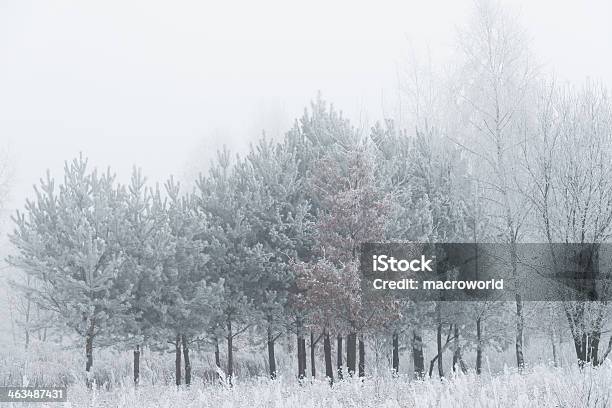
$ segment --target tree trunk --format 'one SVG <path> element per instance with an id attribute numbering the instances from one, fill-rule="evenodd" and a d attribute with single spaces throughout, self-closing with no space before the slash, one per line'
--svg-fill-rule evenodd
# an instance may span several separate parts
<path id="1" fill-rule="evenodd" d="M 231 319 L 227 319 L 227 349 L 228 347 L 227 356 L 227 376 L 228 382 L 230 386 L 232 385 L 233 367 L 233 335 Z"/>
<path id="2" fill-rule="evenodd" d="M 454 345 L 453 355 L 452 366 L 452 371 L 455 372 L 457 371 L 457 365 L 458 365 L 461 358 L 461 351 L 459 343 L 459 335 L 458 326 L 456 323 L 454 326 L 454 341 L 453 339 Z"/>
<path id="3" fill-rule="evenodd" d="M 87 335 L 86 340 L 86 345 L 85 349 L 86 353 L 86 371 L 89 372 L 91 371 L 93 364 L 93 336 Z"/>
<path id="4" fill-rule="evenodd" d="M 140 371 L 140 345 L 137 345 L 133 353 L 133 374 L 134 384 L 136 387 L 139 383 Z"/>
<path id="5" fill-rule="evenodd" d="M 602 364 L 607 358 L 612 350 L 612 336 L 610 336 L 606 350 L 603 355 L 599 362 L 599 364 Z"/>
<path id="6" fill-rule="evenodd" d="M 439 360 L 440 356 L 439 354 L 436 354 L 432 360 L 430 362 L 428 373 L 429 378 L 431 378 L 432 377 L 435 363 Z"/>
<path id="7" fill-rule="evenodd" d="M 299 332 L 297 333 L 296 334 L 296 343 L 297 353 L 298 373 L 298 380 L 300 380 L 303 378 L 302 373 L 302 363 L 301 348 L 301 344 Z"/>
<path id="8" fill-rule="evenodd" d="M 302 371 L 300 374 L 300 378 L 304 379 L 305 377 L 306 379 L 306 340 L 304 337 L 300 338 L 300 351 Z"/>
<path id="9" fill-rule="evenodd" d="M 392 338 L 392 348 L 393 346 L 392 355 L 392 372 L 394 376 L 397 376 L 399 372 L 399 335 L 397 331 L 394 331 Z"/>
<path id="10" fill-rule="evenodd" d="M 337 337 L 337 369 L 338 379 L 341 380 L 343 379 L 343 351 L 342 342 L 343 340 L 341 335 L 339 334 Z"/>
<path id="11" fill-rule="evenodd" d="M 177 335 L 175 341 L 175 382 L 177 386 L 181 386 L 181 340 L 180 335 Z"/>
<path id="12" fill-rule="evenodd" d="M 482 338 L 481 321 L 480 317 L 476 319 L 477 338 L 476 363 L 476 372 L 477 374 L 481 374 L 482 370 Z"/>
<path id="13" fill-rule="evenodd" d="M 360 335 L 359 342 L 359 361 L 358 368 L 359 374 L 358 372 L 359 377 L 365 377 L 365 346 L 362 335 L 361 337 Z"/>
<path id="14" fill-rule="evenodd" d="M 424 361 L 423 348 L 423 343 L 422 338 L 420 334 L 417 330 L 413 330 L 413 338 L 412 345 L 414 369 L 414 375 L 415 379 L 423 379 L 425 375 Z"/>
<path id="15" fill-rule="evenodd" d="M 355 373 L 356 366 L 357 338 L 356 333 L 352 332 L 347 337 L 347 369 L 349 376 L 353 376 Z"/>
<path id="16" fill-rule="evenodd" d="M 582 368 L 586 362 L 587 358 L 586 357 L 586 334 L 581 334 L 583 335 L 578 335 L 573 337 L 579 367 Z"/>
<path id="17" fill-rule="evenodd" d="M 310 349 L 311 369 L 311 377 L 314 378 L 316 377 L 315 358 L 315 343 L 314 334 L 312 330 L 310 332 Z"/>
<path id="18" fill-rule="evenodd" d="M 301 342 L 301 338 L 299 334 L 296 335 L 297 347 L 297 352 L 298 372 L 298 379 L 301 380 L 304 378 L 305 374 L 305 370 L 302 364 L 302 353 Z"/>
<path id="19" fill-rule="evenodd" d="M 306 373 L 307 366 L 306 349 L 306 341 L 304 337 L 303 336 L 300 340 L 300 344 L 302 363 L 301 361 L 302 371 L 301 378 L 305 378 L 306 377 L 305 373 Z"/>
<path id="20" fill-rule="evenodd" d="M 86 365 L 86 384 L 89 389 L 92 385 L 91 376 L 91 372 L 93 364 L 93 348 L 94 328 L 94 324 L 92 320 L 87 331 L 86 336 L 85 343 Z"/>
<path id="21" fill-rule="evenodd" d="M 436 309 L 437 329 L 436 334 L 437 354 L 438 358 L 437 359 L 437 365 L 440 379 L 444 377 L 443 363 L 442 334 L 441 308 L 440 302 L 436 302 Z"/>
<path id="22" fill-rule="evenodd" d="M 551 327 L 550 334 L 550 338 L 551 342 L 552 350 L 553 363 L 554 367 L 558 367 L 557 344 L 556 346 L 555 332 L 553 327 L 552 329 Z"/>
<path id="23" fill-rule="evenodd" d="M 516 350 L 517 366 L 520 372 L 524 369 L 523 341 L 524 322 L 523 307 L 521 294 L 516 293 L 516 309 L 517 321 L 516 325 L 517 329 L 516 334 Z"/>
<path id="24" fill-rule="evenodd" d="M 270 378 L 274 380 L 277 376 L 277 372 L 275 358 L 275 342 L 272 331 L 271 323 L 269 321 L 267 331 L 267 348 L 268 352 L 269 372 Z"/>
<path id="25" fill-rule="evenodd" d="M 220 355 L 219 343 L 218 338 L 215 338 L 215 351 L 214 353 L 215 357 L 215 361 L 216 367 L 221 368 Z"/>
<path id="26" fill-rule="evenodd" d="M 292 333 L 290 328 L 288 326 L 287 328 L 287 334 L 286 332 L 287 337 L 287 341 L 285 342 L 286 348 L 286 354 L 288 355 L 292 355 L 293 349 L 292 344 L 293 344 L 291 340 L 292 338 Z"/>
<path id="27" fill-rule="evenodd" d="M 460 342 L 460 334 L 458 324 L 454 324 L 454 343 L 455 345 L 453 355 L 453 367 L 452 365 L 453 372 L 457 372 L 457 365 L 461 369 L 462 373 L 467 374 L 467 368 L 464 361 L 462 356 L 462 352 Z"/>
<path id="28" fill-rule="evenodd" d="M 578 360 L 579 367 L 582 368 L 586 364 L 591 364 L 596 367 L 599 363 L 598 351 L 600 338 L 601 334 L 598 330 L 594 330 L 587 333 L 583 333 L 580 335 L 574 336 L 574 344 Z"/>
<path id="29" fill-rule="evenodd" d="M 326 377 L 331 385 L 333 384 L 334 378 L 333 374 L 332 357 L 331 342 L 329 332 L 325 329 L 324 336 L 324 349 L 325 371 Z"/>
<path id="30" fill-rule="evenodd" d="M 298 379 L 302 381 L 305 377 L 306 369 L 306 361 L 305 340 L 303 337 L 303 332 L 302 321 L 298 317 L 296 327 L 297 346 L 298 368 Z"/>
<path id="31" fill-rule="evenodd" d="M 191 368 L 189 352 L 189 346 L 187 337 L 183 334 L 182 339 L 183 353 L 185 372 L 185 383 L 188 387 L 191 383 Z"/>
<path id="32" fill-rule="evenodd" d="M 599 302 L 590 302 L 582 299 L 570 308 L 565 307 L 565 313 L 572 335 L 579 367 L 582 368 L 586 364 L 591 364 L 595 367 L 600 363 L 598 353 L 604 316 L 602 307 L 598 308 L 594 321 L 592 319 L 594 312 L 588 305 L 593 305 L 602 304 Z M 587 285 L 583 283 L 579 289 L 584 292 L 589 294 L 588 299 L 591 301 L 598 301 L 597 286 Z M 589 268 L 588 264 L 584 265 L 585 260 L 590 260 L 590 256 L 578 262 L 582 265 L 582 269 Z M 580 282 L 585 281 L 581 273 L 575 273 Z"/>
<path id="33" fill-rule="evenodd" d="M 588 358 L 593 367 L 597 366 L 599 363 L 599 359 L 598 355 L 599 345 L 601 335 L 599 330 L 593 330 L 590 337 L 589 348 Z"/>
<path id="34" fill-rule="evenodd" d="M 93 337 L 89 335 L 87 335 L 86 340 L 86 372 L 90 372 L 93 365 Z"/>
<path id="35" fill-rule="evenodd" d="M 515 295 L 516 303 L 516 352 L 517 366 L 520 373 L 523 370 L 525 365 L 524 361 L 523 346 L 524 317 L 523 308 L 523 302 L 521 294 L 517 292 Z M 513 277 L 517 278 L 517 265 L 518 261 L 517 256 L 516 242 L 513 240 L 511 243 L 511 258 Z"/>

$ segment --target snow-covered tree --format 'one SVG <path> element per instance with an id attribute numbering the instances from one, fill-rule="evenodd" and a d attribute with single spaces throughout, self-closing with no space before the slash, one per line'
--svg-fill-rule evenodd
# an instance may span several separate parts
<path id="1" fill-rule="evenodd" d="M 36 196 L 34 200 L 27 200 L 24 212 L 19 212 L 13 217 L 16 227 L 10 238 L 18 251 L 16 255 L 9 257 L 9 262 L 37 280 L 38 284 L 21 288 L 42 308 L 56 313 L 62 318 L 57 321 L 73 329 L 84 338 L 86 362 L 85 369 L 89 375 L 93 364 L 93 347 L 96 340 L 103 344 L 130 318 L 128 311 L 130 306 L 131 286 L 122 273 L 122 264 L 125 260 L 125 254 L 119 243 L 117 232 L 124 218 L 124 191 L 116 185 L 114 177 L 109 171 L 102 173 L 87 168 L 87 159 L 80 157 L 65 165 L 63 182 L 56 190 L 55 183 L 49 173 L 35 189 Z"/>
<path id="2" fill-rule="evenodd" d="M 365 346 L 362 336 L 373 322 L 385 315 L 384 308 L 364 307 L 360 288 L 359 261 L 361 244 L 367 242 L 376 242 L 384 239 L 384 234 L 388 220 L 389 202 L 387 194 L 378 187 L 376 177 L 376 159 L 368 140 L 360 140 L 354 133 L 353 140 L 335 144 L 317 162 L 310 180 L 310 190 L 319 204 L 317 218 L 317 249 L 320 258 L 327 260 L 337 268 L 338 278 L 335 280 L 343 285 L 344 295 L 336 300 L 338 307 L 337 319 L 348 333 L 347 340 L 347 366 L 350 376 L 356 372 L 357 354 L 357 339 L 359 334 L 359 374 L 363 377 L 365 368 Z M 314 268 L 312 272 L 321 271 L 325 272 L 326 268 Z"/>
<path id="3" fill-rule="evenodd" d="M 246 193 L 246 216 L 253 230 L 255 240 L 270 257 L 258 280 L 259 284 L 253 291 L 254 299 L 265 320 L 270 378 L 276 378 L 275 342 L 287 324 L 286 317 L 290 289 L 294 282 L 294 274 L 290 264 L 304 256 L 313 239 L 313 223 L 304 191 L 304 181 L 299 172 L 295 151 L 285 144 L 276 144 L 263 137 L 237 167 L 240 188 Z"/>
<path id="4" fill-rule="evenodd" d="M 461 32 L 459 42 L 461 47 L 463 63 L 458 74 L 460 86 L 455 91 L 458 96 L 457 108 L 462 114 L 462 120 L 466 125 L 463 133 L 451 138 L 471 155 L 473 176 L 481 180 L 481 186 L 486 188 L 487 216 L 499 222 L 491 226 L 496 229 L 496 241 L 508 244 L 513 274 L 517 278 L 517 253 L 516 246 L 520 239 L 530 207 L 520 190 L 524 175 L 520 161 L 521 145 L 524 141 L 523 128 L 528 96 L 533 87 L 536 71 L 531 59 L 530 50 L 524 33 L 514 17 L 494 1 L 484 0 L 478 2 L 470 26 Z M 516 337 L 515 341 L 517 366 L 522 369 L 524 365 L 523 340 L 523 299 L 517 290 L 516 297 Z"/>
<path id="5" fill-rule="evenodd" d="M 124 331 L 126 339 L 130 346 L 134 347 L 134 360 L 133 367 L 135 384 L 139 383 L 140 369 L 140 358 L 142 346 L 155 344 L 159 330 L 161 319 L 151 294 L 156 291 L 161 283 L 161 274 L 163 262 L 172 253 L 173 249 L 167 217 L 160 199 L 158 190 L 156 195 L 146 184 L 146 180 L 140 169 L 134 169 L 131 179 L 126 191 L 126 208 L 124 221 L 121 225 L 120 243 L 125 253 L 126 261 L 122 264 L 125 271 L 130 277 L 132 288 L 130 311 L 134 318 L 127 320 Z"/>
<path id="6" fill-rule="evenodd" d="M 231 163 L 229 150 L 219 152 L 218 160 L 211 168 L 208 177 L 201 176 L 198 182 L 198 192 L 195 198 L 198 211 L 206 216 L 209 222 L 208 237 L 204 250 L 209 256 L 208 267 L 214 282 L 224 282 L 224 296 L 218 310 L 212 330 L 214 335 L 223 334 L 227 341 L 227 376 L 230 383 L 233 375 L 233 363 L 234 339 L 251 327 L 259 320 L 258 309 L 254 304 L 259 287 L 259 279 L 265 275 L 265 270 L 270 260 L 271 254 L 264 249 L 263 243 L 258 240 L 257 231 L 248 214 L 249 191 L 247 186 L 241 182 L 236 169 Z"/>
<path id="7" fill-rule="evenodd" d="M 169 234 L 163 238 L 168 239 L 171 250 L 161 262 L 161 274 L 156 277 L 156 285 L 149 295 L 158 314 L 163 335 L 174 344 L 176 380 L 178 386 L 181 382 L 181 353 L 185 363 L 185 382 L 188 386 L 191 381 L 190 344 L 205 331 L 215 317 L 224 295 L 224 280 L 211 272 L 209 265 L 210 255 L 206 250 L 209 242 L 207 218 L 198 208 L 195 195 L 181 195 L 180 184 L 171 177 L 164 185 L 167 198 L 160 202 L 160 195 L 157 191 L 154 196 L 154 206 L 161 209 L 165 214 Z"/>
<path id="8" fill-rule="evenodd" d="M 538 238 L 549 244 L 555 269 L 564 267 L 563 260 L 568 261 L 570 247 L 559 246 L 559 243 L 576 244 L 573 248 L 581 248 L 587 250 L 600 243 L 609 242 L 612 235 L 612 187 L 610 183 L 612 172 L 612 106 L 606 89 L 589 81 L 580 89 L 548 83 L 542 84 L 534 101 L 533 124 L 527 134 L 531 142 L 524 147 L 524 161 L 529 174 L 529 184 L 533 188 L 525 189 L 535 212 L 534 221 Z M 579 365 L 600 363 L 599 346 L 604 325 L 609 315 L 609 308 L 603 299 L 608 295 L 602 291 L 596 298 L 577 297 L 569 293 L 561 295 L 563 312 L 566 317 L 573 339 Z M 597 279 L 609 279 L 609 272 L 601 270 Z"/>

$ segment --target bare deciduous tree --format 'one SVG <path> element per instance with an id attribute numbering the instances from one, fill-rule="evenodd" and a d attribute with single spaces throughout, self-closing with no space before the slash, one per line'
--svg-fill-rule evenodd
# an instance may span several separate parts
<path id="1" fill-rule="evenodd" d="M 554 250 L 554 243 L 579 244 L 579 247 L 608 242 L 612 235 L 612 135 L 612 108 L 606 89 L 589 82 L 580 90 L 567 86 L 558 87 L 554 82 L 541 85 L 535 101 L 531 129 L 527 133 L 524 148 L 525 162 L 533 189 L 529 195 L 536 211 L 535 217 L 540 234 L 551 247 L 553 261 L 560 258 Z M 606 302 L 569 298 L 562 305 L 573 338 L 579 364 L 590 363 L 594 365 L 599 364 L 598 350 L 603 326 L 608 310 Z"/>
<path id="2" fill-rule="evenodd" d="M 464 63 L 458 74 L 462 85 L 457 91 L 457 104 L 465 124 L 463 134 L 452 139 L 471 154 L 473 160 L 472 171 L 486 192 L 483 197 L 486 202 L 487 216 L 491 218 L 496 240 L 508 244 L 513 276 L 518 279 L 516 244 L 521 240 L 522 228 L 529 211 L 528 203 L 522 195 L 518 194 L 523 174 L 519 161 L 521 149 L 526 97 L 532 89 L 536 72 L 532 64 L 526 37 L 515 18 L 496 3 L 489 1 L 479 1 L 477 5 L 475 14 L 469 27 L 460 33 L 460 47 Z M 524 365 L 523 346 L 523 332 L 524 328 L 523 299 L 517 291 L 516 298 L 516 337 L 515 341 L 517 366 L 522 369 Z"/>

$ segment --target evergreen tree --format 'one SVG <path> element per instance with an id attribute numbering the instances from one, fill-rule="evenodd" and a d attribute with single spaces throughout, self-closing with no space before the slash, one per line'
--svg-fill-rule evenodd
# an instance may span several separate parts
<path id="1" fill-rule="evenodd" d="M 231 385 L 233 371 L 234 339 L 258 321 L 257 310 L 253 303 L 259 288 L 259 280 L 265 273 L 265 269 L 269 262 L 271 254 L 265 251 L 262 243 L 257 241 L 257 231 L 248 215 L 247 205 L 249 198 L 248 186 L 245 180 L 240 178 L 235 167 L 231 165 L 229 150 L 224 150 L 218 154 L 218 160 L 212 168 L 208 177 L 201 176 L 198 182 L 198 195 L 195 199 L 197 208 L 210 221 L 209 238 L 204 249 L 209 256 L 209 269 L 214 282 L 224 281 L 224 296 L 211 330 L 215 333 L 223 332 L 227 342 L 227 378 Z"/>
<path id="2" fill-rule="evenodd" d="M 285 317 L 289 293 L 294 281 L 293 270 L 289 264 L 306 255 L 308 247 L 312 245 L 313 233 L 313 223 L 304 191 L 304 180 L 300 177 L 297 160 L 293 151 L 289 150 L 287 145 L 275 144 L 263 137 L 237 168 L 237 176 L 247 195 L 245 211 L 254 234 L 255 244 L 261 244 L 263 251 L 270 256 L 259 278 L 259 283 L 253 292 L 256 303 L 265 320 L 270 378 L 276 378 L 275 342 L 287 324 Z"/>
<path id="3" fill-rule="evenodd" d="M 168 257 L 164 259 L 160 285 L 153 299 L 157 302 L 163 331 L 175 348 L 176 384 L 181 385 L 181 357 L 183 357 L 185 366 L 185 382 L 188 386 L 191 381 L 190 344 L 208 327 L 222 301 L 224 280 L 212 274 L 209 268 L 210 254 L 206 252 L 208 233 L 206 218 L 199 210 L 194 196 L 180 195 L 180 184 L 171 177 L 165 184 L 167 198 L 161 205 L 165 211 L 169 228 L 172 250 Z M 155 200 L 160 200 L 158 193 Z"/>
<path id="4" fill-rule="evenodd" d="M 16 228 L 10 239 L 18 250 L 18 254 L 9 258 L 9 262 L 37 280 L 40 284 L 24 289 L 41 308 L 55 312 L 62 317 L 61 322 L 74 330 L 84 338 L 86 362 L 85 366 L 89 385 L 93 360 L 94 340 L 104 344 L 129 318 L 131 287 L 123 273 L 121 266 L 125 259 L 125 254 L 119 243 L 118 232 L 125 216 L 124 191 L 115 184 L 114 176 L 109 171 L 101 174 L 94 170 L 89 172 L 86 160 L 82 156 L 65 165 L 63 182 L 57 190 L 50 174 L 35 189 L 36 199 L 27 201 L 25 212 L 18 212 L 13 218 Z"/>

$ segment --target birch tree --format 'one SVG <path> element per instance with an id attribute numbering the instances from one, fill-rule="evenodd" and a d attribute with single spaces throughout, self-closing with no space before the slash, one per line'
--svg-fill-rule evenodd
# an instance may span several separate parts
<path id="1" fill-rule="evenodd" d="M 496 231 L 495 236 L 498 241 L 508 244 L 513 276 L 518 279 L 516 246 L 521 238 L 522 229 L 530 208 L 529 203 L 520 192 L 519 186 L 524 176 L 520 162 L 520 156 L 525 113 L 526 99 L 533 86 L 536 70 L 531 59 L 526 36 L 512 15 L 495 2 L 484 0 L 478 2 L 471 24 L 459 36 L 461 58 L 464 62 L 458 74 L 457 104 L 466 125 L 461 137 L 451 135 L 451 139 L 472 155 L 474 164 L 472 168 L 482 187 L 486 189 L 487 216 L 496 221 L 492 226 Z M 518 290 L 516 296 L 516 329 L 515 344 L 517 365 L 521 370 L 524 366 L 523 336 L 524 324 L 523 300 Z"/>
<path id="2" fill-rule="evenodd" d="M 545 242 L 549 243 L 555 269 L 564 267 L 562 260 L 567 257 L 566 253 L 559 254 L 555 244 L 578 244 L 577 248 L 587 248 L 610 240 L 612 232 L 612 118 L 612 106 L 606 89 L 589 81 L 580 88 L 556 85 L 553 81 L 540 86 L 534 105 L 533 125 L 525 135 L 529 142 L 524 149 L 525 161 L 533 191 L 530 195 L 535 211 L 538 231 Z M 597 298 L 561 297 L 563 311 L 567 320 L 573 340 L 579 365 L 601 363 L 598 352 L 603 327 L 608 316 L 608 305 L 603 299 L 606 293 L 600 293 Z M 599 271 L 599 278 L 609 279 L 609 271 Z"/>

